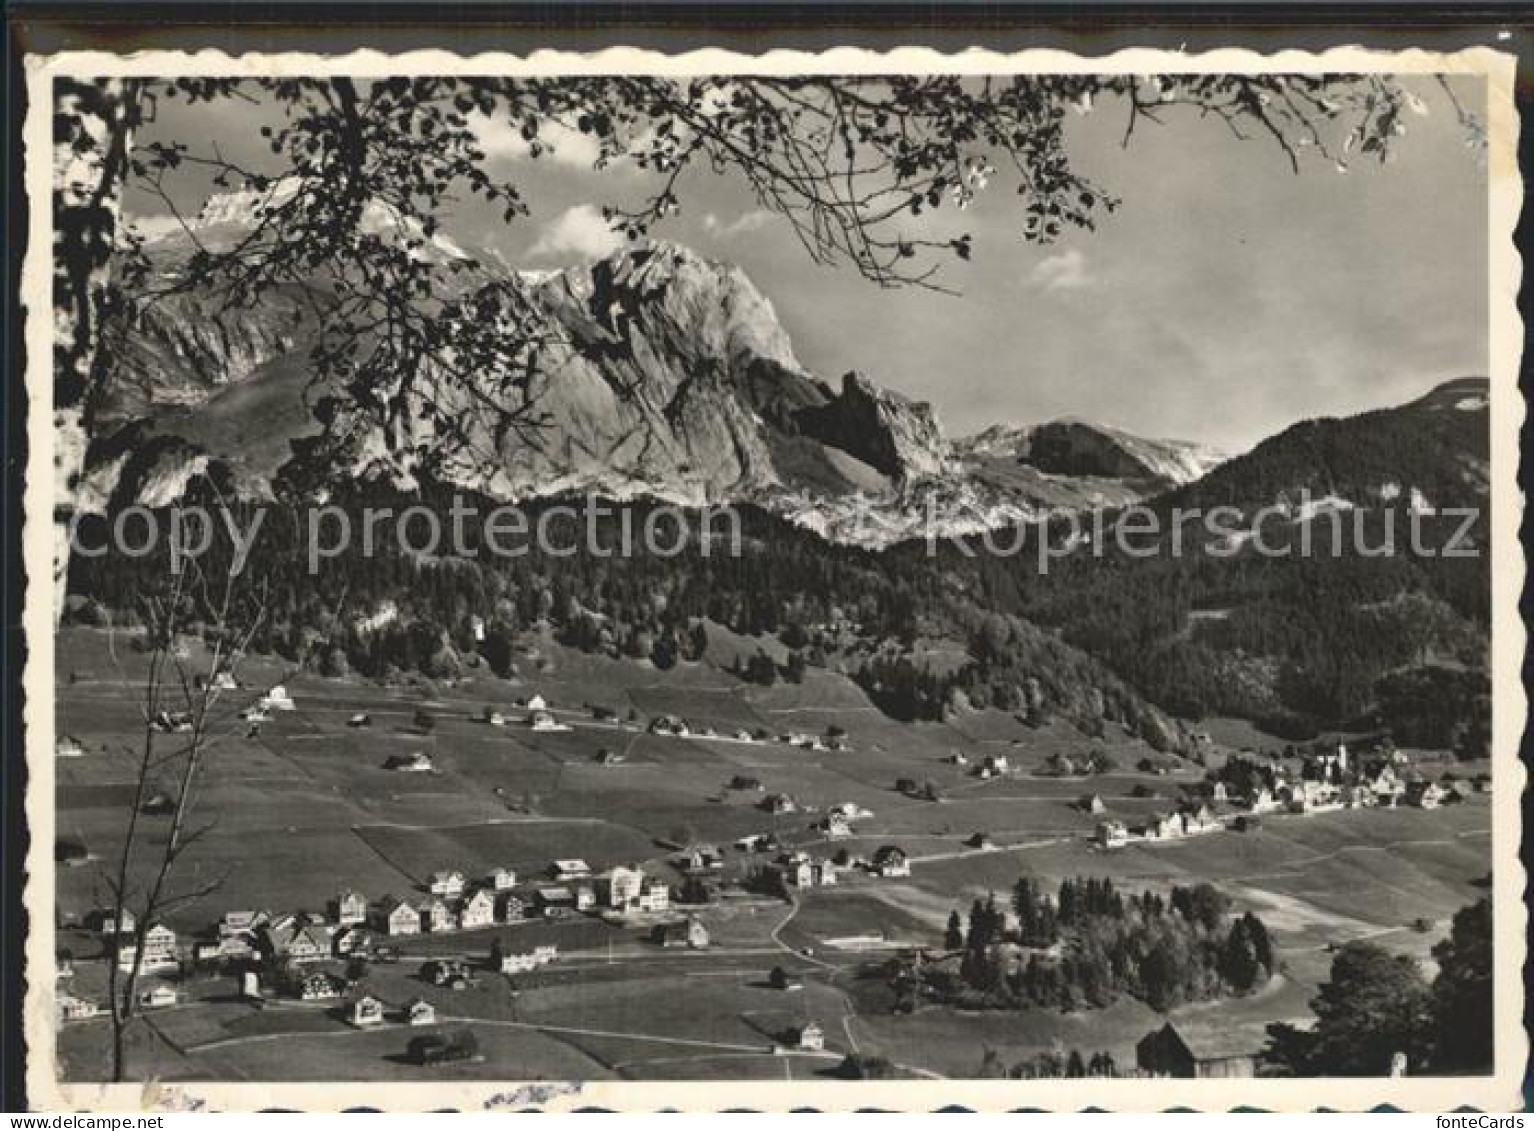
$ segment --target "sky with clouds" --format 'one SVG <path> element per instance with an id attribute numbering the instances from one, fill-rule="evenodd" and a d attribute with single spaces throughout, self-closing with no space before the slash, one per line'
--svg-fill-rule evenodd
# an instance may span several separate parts
<path id="1" fill-rule="evenodd" d="M 815 266 L 798 245 L 786 220 L 762 209 L 739 181 L 701 169 L 683 176 L 680 211 L 654 233 L 741 265 L 776 308 L 804 365 L 830 381 L 856 367 L 888 387 L 934 404 L 950 435 L 963 435 L 994 423 L 1082 417 L 1143 434 L 1199 440 L 1237 452 L 1300 418 L 1351 413 L 1413 398 L 1441 380 L 1487 371 L 1487 180 L 1443 91 L 1426 81 L 1417 87 L 1429 113 L 1410 117 L 1392 163 L 1354 162 L 1345 174 L 1317 159 L 1296 176 L 1278 148 L 1258 138 L 1238 140 L 1216 121 L 1172 116 L 1160 127 L 1144 123 L 1123 147 L 1123 115 L 1105 104 L 1070 121 L 1069 148 L 1075 164 L 1124 203 L 1093 232 L 1072 232 L 1047 248 L 1024 242 L 1013 188 L 999 175 L 966 213 L 940 212 L 935 231 L 973 234 L 972 260 L 946 262 L 940 282 L 960 293 L 882 289 L 845 267 Z M 652 182 L 630 165 L 593 171 L 594 145 L 578 132 L 558 132 L 551 152 L 534 159 L 519 137 L 486 121 L 480 130 L 494 172 L 514 177 L 529 201 L 532 215 L 505 224 L 487 208 L 463 205 L 443 225 L 461 243 L 491 247 L 519 267 L 555 267 L 608 254 L 623 242 L 601 217 L 603 203 L 632 203 Z M 186 109 L 166 104 L 146 134 L 196 145 L 216 138 L 234 154 L 259 124 L 248 103 Z M 1482 103 L 1477 87 L 1459 83 L 1455 94 L 1471 109 Z M 130 195 L 129 212 L 153 216 L 155 203 Z M 186 186 L 184 208 L 206 187 Z"/>

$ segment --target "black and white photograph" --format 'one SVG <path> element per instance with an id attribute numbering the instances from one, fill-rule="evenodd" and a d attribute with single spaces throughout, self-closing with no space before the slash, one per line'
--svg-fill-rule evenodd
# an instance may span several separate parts
<path id="1" fill-rule="evenodd" d="M 1230 1106 L 1508 1108 L 1523 1076 L 1519 585 L 1517 172 L 1510 58 L 1480 48 L 1456 54 L 791 55 L 297 56 L 154 54 L 37 59 L 29 77 L 28 466 L 28 1080 L 54 1110 L 601 1106 L 622 1109 Z"/>

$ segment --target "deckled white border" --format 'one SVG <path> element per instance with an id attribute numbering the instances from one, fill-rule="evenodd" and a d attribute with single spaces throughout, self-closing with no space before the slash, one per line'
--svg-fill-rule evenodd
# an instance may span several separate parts
<path id="1" fill-rule="evenodd" d="M 1524 872 L 1518 857 L 1523 769 L 1518 754 L 1527 708 L 1520 674 L 1526 633 L 1518 608 L 1525 567 L 1517 531 L 1523 502 L 1515 481 L 1523 410 L 1517 383 L 1523 331 L 1515 304 L 1522 266 L 1511 241 L 1523 193 L 1516 157 L 1518 121 L 1513 102 L 1515 58 L 1485 47 L 1445 53 L 1339 47 L 1320 53 L 1287 50 L 1266 56 L 1240 48 L 1193 54 L 1133 48 L 1097 59 L 1049 49 L 1006 54 L 975 48 L 949 55 L 921 47 L 879 52 L 843 47 L 815 53 L 777 49 L 755 57 L 712 48 L 674 56 L 622 47 L 583 54 L 540 50 L 526 57 L 424 50 L 392 55 L 366 50 L 344 55 L 147 51 L 124 56 L 96 51 L 26 59 L 29 111 L 24 133 L 26 187 L 32 210 L 24 274 L 30 455 L 25 496 L 24 554 L 28 577 L 24 623 L 28 648 L 25 721 L 29 778 L 26 813 L 31 834 L 25 899 L 30 919 L 26 969 L 45 973 L 29 980 L 26 1003 L 28 1101 L 35 1110 L 246 1110 L 275 1106 L 317 1111 L 363 1106 L 390 1110 L 483 1109 L 522 1086 L 507 1082 L 266 1084 L 90 1085 L 58 1083 L 53 1016 L 54 644 L 52 622 L 51 231 L 51 81 L 57 76 L 472 74 L 476 75 L 717 74 L 1344 72 L 1477 74 L 1487 78 L 1493 571 L 1493 874 L 1496 944 L 1496 1072 L 1493 1077 L 1344 1080 L 1241 1080 L 648 1082 L 592 1081 L 537 1105 L 551 1111 L 591 1106 L 625 1110 L 819 1107 L 931 1110 L 939 1107 L 1152 1110 L 1181 1106 L 1213 1111 L 1245 1104 L 1278 1110 L 1363 1109 L 1386 1103 L 1423 1112 L 1470 1104 L 1484 1110 L 1516 1110 L 1528 1046 L 1521 1020 L 1525 950 Z"/>

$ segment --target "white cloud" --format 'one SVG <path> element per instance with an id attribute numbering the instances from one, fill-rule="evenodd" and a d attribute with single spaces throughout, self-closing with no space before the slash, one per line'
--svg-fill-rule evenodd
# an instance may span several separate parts
<path id="1" fill-rule="evenodd" d="M 599 156 L 599 144 L 594 137 L 553 121 L 547 121 L 540 126 L 538 140 L 542 149 L 537 159 L 568 167 L 590 170 Z M 476 111 L 467 115 L 467 122 L 488 159 L 533 160 L 529 142 L 521 136 L 520 131 L 507 122 L 492 118 Z"/>
<path id="2" fill-rule="evenodd" d="M 589 204 L 581 204 L 568 209 L 544 228 L 528 252 L 529 258 L 549 258 L 576 256 L 585 259 L 598 259 L 606 256 L 624 246 L 623 237 L 611 227 L 598 208 Z"/>
<path id="3" fill-rule="evenodd" d="M 1035 265 L 1029 277 L 1033 284 L 1047 291 L 1080 289 L 1094 285 L 1095 279 L 1088 270 L 1084 254 L 1079 249 L 1071 248 L 1047 257 Z"/>
<path id="4" fill-rule="evenodd" d="M 772 220 L 774 214 L 764 209 L 757 209 L 744 213 L 732 221 L 724 222 L 714 213 L 707 213 L 703 219 L 703 228 L 709 234 L 717 238 L 727 240 L 762 229 Z"/>

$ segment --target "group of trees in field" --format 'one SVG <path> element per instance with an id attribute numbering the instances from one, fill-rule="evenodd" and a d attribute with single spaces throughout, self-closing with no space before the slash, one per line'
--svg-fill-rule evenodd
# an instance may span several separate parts
<path id="1" fill-rule="evenodd" d="M 1317 1019 L 1307 1030 L 1282 1022 L 1268 1026 L 1269 1042 L 1262 1057 L 1274 1072 L 1297 1075 L 1356 1076 L 1386 1075 L 1397 1055 L 1405 1056 L 1407 1071 L 1450 1074 L 1489 1071 L 1493 1065 L 1494 1025 L 1492 903 L 1484 898 L 1456 913 L 1449 936 L 1432 949 L 1439 972 L 1430 983 L 1413 957 L 1391 953 L 1378 944 L 1362 940 L 1345 944 L 1336 952 L 1328 978 L 1310 1004 Z"/>
<path id="2" fill-rule="evenodd" d="M 928 987 L 936 996 L 968 1007 L 1081 1009 L 1107 1006 L 1121 995 L 1133 996 L 1162 1011 L 1183 1003 L 1249 992 L 1268 980 L 1277 964 L 1267 927 L 1253 913 L 1233 914 L 1229 899 L 1211 885 L 1174 886 L 1166 898 L 1154 892 L 1125 895 L 1107 878 L 1066 878 L 1052 897 L 1032 876 L 1023 876 L 1013 890 L 1011 906 L 1016 922 L 1011 927 L 995 897 L 974 901 L 966 921 L 955 910 L 945 933 L 945 944 L 961 956 L 956 973 L 938 966 L 927 973 Z"/>

